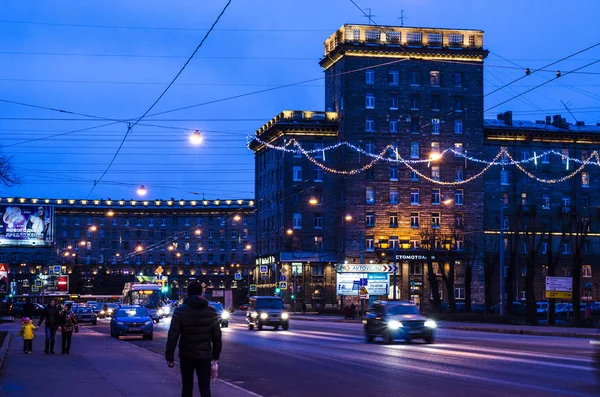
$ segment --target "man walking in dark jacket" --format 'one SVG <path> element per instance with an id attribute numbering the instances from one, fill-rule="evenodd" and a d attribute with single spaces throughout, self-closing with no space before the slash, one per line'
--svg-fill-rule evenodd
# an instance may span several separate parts
<path id="1" fill-rule="evenodd" d="M 211 373 L 211 360 L 218 361 L 222 347 L 221 332 L 218 316 L 214 308 L 210 307 L 207 300 L 202 295 L 202 285 L 197 282 L 193 282 L 188 285 L 188 295 L 183 304 L 174 311 L 169 329 L 165 356 L 169 367 L 174 366 L 174 352 L 179 340 L 179 349 L 180 367 L 182 378 L 182 397 L 193 397 L 194 371 L 197 375 L 201 397 L 211 397 L 210 385 Z"/>

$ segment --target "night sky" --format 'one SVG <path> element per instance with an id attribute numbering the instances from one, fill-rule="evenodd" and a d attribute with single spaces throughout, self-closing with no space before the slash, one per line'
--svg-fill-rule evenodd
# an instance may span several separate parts
<path id="1" fill-rule="evenodd" d="M 136 189 L 144 184 L 149 199 L 254 198 L 254 165 L 252 152 L 246 149 L 246 136 L 284 109 L 323 110 L 324 93 L 322 80 L 208 104 L 204 103 L 324 76 L 318 62 L 323 53 L 323 41 L 345 23 L 368 23 L 367 19 L 349 0 L 305 1 L 282 0 L 234 0 L 188 67 L 150 114 L 158 113 L 191 105 L 205 104 L 188 109 L 147 117 L 133 128 L 110 170 L 92 191 L 93 183 L 103 174 L 127 130 L 127 124 L 102 120 L 0 102 L 0 143 L 5 153 L 10 154 L 23 183 L 13 188 L 0 188 L 0 197 L 123 199 L 137 198 Z M 137 118 L 150 107 L 188 58 L 225 5 L 225 0 L 197 1 L 31 1 L 3 0 L 0 15 L 0 99 L 120 120 Z M 485 70 L 485 90 L 486 94 L 524 74 L 524 68 L 538 68 L 600 42 L 597 0 L 559 1 L 523 0 L 436 0 L 357 0 L 357 4 L 364 9 L 372 8 L 373 20 L 379 25 L 399 25 L 402 8 L 407 18 L 405 26 L 484 29 L 484 47 L 490 51 Z M 518 98 L 486 112 L 487 119 L 500 112 L 513 109 L 515 119 L 534 120 L 560 113 L 570 122 L 581 120 L 588 124 L 600 122 L 600 62 Z M 600 59 L 600 45 L 484 98 L 486 109 L 554 77 L 557 69 L 566 72 Z M 201 132 L 205 140 L 200 147 L 191 146 L 187 138 L 195 129 Z M 560 100 L 572 110 L 574 117 L 568 114 Z"/>

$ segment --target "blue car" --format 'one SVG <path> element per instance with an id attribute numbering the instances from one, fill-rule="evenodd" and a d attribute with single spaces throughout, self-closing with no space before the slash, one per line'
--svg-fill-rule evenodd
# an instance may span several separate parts
<path id="1" fill-rule="evenodd" d="M 149 340 L 153 340 L 153 321 L 148 312 L 144 307 L 137 305 L 133 305 L 129 306 L 122 306 L 116 310 L 115 315 L 111 318 L 110 327 L 110 331 L 111 337 L 118 338 L 122 336 L 142 336 L 143 339 Z"/>

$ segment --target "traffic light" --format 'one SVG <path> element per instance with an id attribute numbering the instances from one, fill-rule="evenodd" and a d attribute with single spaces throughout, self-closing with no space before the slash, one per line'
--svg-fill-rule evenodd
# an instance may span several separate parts
<path id="1" fill-rule="evenodd" d="M 290 297 L 292 300 L 295 299 L 295 295 L 293 294 L 292 293 Z"/>
<path id="2" fill-rule="evenodd" d="M 281 292 L 281 290 L 278 286 L 275 290 L 275 292 L 278 296 Z"/>

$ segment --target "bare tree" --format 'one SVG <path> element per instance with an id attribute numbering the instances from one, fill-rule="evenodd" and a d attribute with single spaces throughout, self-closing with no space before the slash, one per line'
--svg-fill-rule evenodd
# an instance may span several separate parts
<path id="1" fill-rule="evenodd" d="M 492 286 L 495 272 L 498 267 L 499 261 L 499 248 L 500 240 L 498 235 L 486 235 L 484 238 L 484 244 L 486 248 L 483 255 L 484 273 L 484 286 L 485 308 L 485 313 L 490 313 L 493 301 Z"/>
<path id="2" fill-rule="evenodd" d="M 540 227 L 538 220 L 537 211 L 535 205 L 523 205 L 520 212 L 523 223 L 523 229 L 521 233 L 522 237 L 526 264 L 525 289 L 526 293 L 526 312 L 527 322 L 533 325 L 538 325 L 535 292 L 535 276 L 538 263 L 538 257 L 542 243 L 546 235 L 545 229 Z"/>
<path id="3" fill-rule="evenodd" d="M 436 272 L 433 265 L 435 255 L 438 251 L 438 241 L 440 241 L 440 232 L 438 228 L 430 227 L 422 230 L 420 234 L 422 241 L 422 247 L 427 251 L 428 260 L 427 258 L 428 265 L 427 274 L 428 280 L 433 302 L 432 304 L 434 311 L 441 311 L 441 302 L 439 290 L 439 285 Z"/>
<path id="4" fill-rule="evenodd" d="M 9 187 L 20 184 L 22 182 L 20 178 L 14 170 L 12 163 L 12 157 L 2 152 L 2 147 L 0 147 L 0 185 L 2 186 Z"/>
<path id="5" fill-rule="evenodd" d="M 481 258 L 482 254 L 482 250 L 478 243 L 478 236 L 474 234 L 465 234 L 463 259 L 464 267 L 465 302 L 465 312 L 470 313 L 472 309 L 472 279 L 473 267 L 477 260 Z"/>
<path id="6" fill-rule="evenodd" d="M 447 260 L 447 267 L 445 264 L 441 270 L 442 278 L 445 285 L 448 296 L 449 312 L 454 313 L 456 310 L 456 300 L 454 294 L 455 280 L 456 262 L 459 249 L 458 243 L 462 240 L 462 233 L 455 227 L 453 227 L 448 234 L 442 237 L 442 244 L 445 250 L 445 256 Z M 464 247 L 464 241 L 463 243 L 463 249 Z"/>

